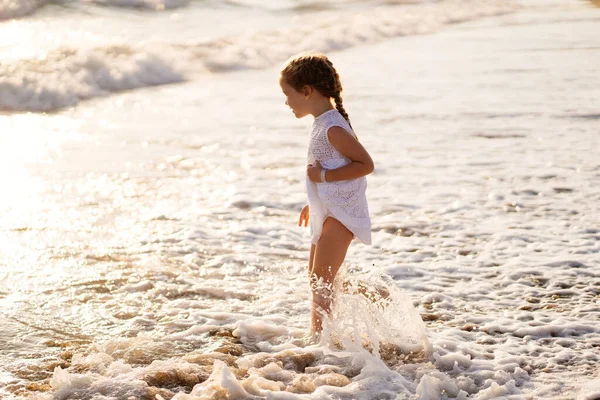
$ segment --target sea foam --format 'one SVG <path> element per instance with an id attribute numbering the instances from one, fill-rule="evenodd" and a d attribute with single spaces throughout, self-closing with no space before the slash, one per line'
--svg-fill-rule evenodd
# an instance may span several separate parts
<path id="1" fill-rule="evenodd" d="M 151 53 L 137 51 L 128 46 L 110 46 L 88 50 L 60 49 L 47 55 L 43 58 L 31 60 L 20 60 L 13 64 L 3 64 L 0 69 L 0 109 L 20 111 L 49 111 L 76 105 L 79 101 L 102 96 L 115 92 L 137 88 L 183 81 L 185 77 L 179 72 L 165 59 Z"/>
<path id="2" fill-rule="evenodd" d="M 0 0 L 0 20 L 10 19 L 15 18 L 21 17 L 31 13 L 49 1 L 47 0 Z"/>
<path id="3" fill-rule="evenodd" d="M 176 8 L 183 7 L 188 3 L 188 0 L 90 0 L 94 3 L 106 6 L 117 7 L 125 7 L 132 8 L 149 9 L 158 11 L 172 9 Z"/>
<path id="4" fill-rule="evenodd" d="M 441 2 L 395 7 L 377 7 L 359 14 L 347 11 L 335 16 L 317 14 L 307 24 L 275 31 L 258 31 L 232 37 L 180 43 L 113 44 L 89 49 L 60 47 L 35 59 L 14 60 L 0 66 L 0 110 L 44 112 L 74 106 L 80 101 L 122 91 L 201 78 L 208 73 L 222 73 L 240 70 L 268 68 L 281 63 L 291 55 L 305 51 L 334 52 L 399 36 L 430 33 L 446 25 L 514 11 L 516 7 L 513 3 L 494 0 L 476 2 L 468 0 L 449 0 Z M 123 3 L 133 5 L 139 2 L 134 0 Z M 142 3 L 157 3 L 149 0 Z"/>

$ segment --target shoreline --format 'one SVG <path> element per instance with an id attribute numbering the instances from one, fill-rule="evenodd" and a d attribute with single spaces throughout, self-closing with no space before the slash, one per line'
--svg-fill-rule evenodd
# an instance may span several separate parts
<path id="1" fill-rule="evenodd" d="M 600 180 L 598 158 L 597 114 L 600 54 L 593 46 L 600 34 L 598 10 L 568 6 L 563 9 L 525 12 L 451 26 L 435 34 L 404 37 L 330 54 L 345 84 L 345 106 L 362 141 L 375 158 L 376 172 L 368 178 L 374 246 L 352 245 L 348 265 L 390 276 L 425 320 L 435 356 L 429 363 L 399 364 L 377 370 L 391 380 L 362 376 L 368 388 L 417 394 L 418 387 L 461 389 L 470 396 L 540 399 L 575 398 L 598 378 L 594 365 L 600 329 L 591 318 L 596 314 L 600 241 L 598 213 Z M 95 350 L 56 335 L 24 354 L 39 353 L 44 360 L 67 353 L 86 353 L 68 373 L 118 393 L 140 381 L 140 377 L 187 373 L 189 347 L 199 360 L 217 346 L 219 337 L 204 332 L 239 332 L 238 336 L 220 350 L 245 353 L 230 357 L 254 368 L 254 378 L 274 377 L 256 348 L 277 359 L 284 359 L 285 335 L 294 336 L 306 325 L 305 261 L 309 236 L 293 224 L 305 199 L 302 182 L 308 120 L 291 119 L 277 86 L 277 69 L 264 70 L 235 72 L 215 79 L 129 92 L 87 102 L 55 115 L 35 116 L 33 135 L 63 133 L 65 137 L 35 156 L 34 166 L 9 165 L 12 174 L 42 183 L 6 192 L 15 199 L 5 243 L 16 243 L 0 262 L 10 267 L 4 272 L 24 299 L 10 299 L 10 312 L 50 328 L 76 327 L 99 346 Z M 316 367 L 349 371 L 353 365 L 341 357 L 337 369 L 319 348 L 310 350 Z M 52 368 L 42 363 L 34 364 L 40 381 L 47 384 Z M 314 382 L 312 374 L 283 368 L 280 374 Z M 7 132 L 25 139 L 26 123 Z M 123 381 L 113 379 L 109 367 L 125 370 Z M 50 315 L 29 301 L 27 295 L 50 308 Z M 574 60 L 572 47 L 584 48 Z M 63 391 L 78 390 L 62 381 Z M 27 336 L 50 332 L 30 329 Z M 344 393 L 345 386 L 330 393 Z"/>

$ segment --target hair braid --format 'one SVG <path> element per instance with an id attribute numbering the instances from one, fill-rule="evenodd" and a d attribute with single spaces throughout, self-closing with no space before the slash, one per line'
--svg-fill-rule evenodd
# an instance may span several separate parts
<path id="1" fill-rule="evenodd" d="M 337 71 L 329 59 L 325 58 L 325 63 L 329 66 L 334 82 L 334 92 L 331 97 L 335 100 L 336 108 L 340 114 L 345 118 L 351 128 L 352 126 L 348 114 L 345 109 L 343 105 L 343 100 L 341 94 L 343 90 L 342 83 L 341 85 L 341 80 Z"/>
<path id="2" fill-rule="evenodd" d="M 352 126 L 349 117 L 343 105 L 343 99 L 342 101 L 341 93 L 338 93 L 333 97 L 336 105 L 336 108 L 340 114 L 344 117 L 350 126 L 351 128 Z"/>

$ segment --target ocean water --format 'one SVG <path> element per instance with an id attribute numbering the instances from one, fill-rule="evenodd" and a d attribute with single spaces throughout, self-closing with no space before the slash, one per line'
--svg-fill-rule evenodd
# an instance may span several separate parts
<path id="1" fill-rule="evenodd" d="M 487 1 L 209 1 L 6 1 L 0 2 L 0 160 L 2 183 L 0 202 L 0 398 L 13 399 L 361 399 L 600 399 L 600 74 L 600 11 L 592 1 Z M 339 289 L 335 314 L 319 344 L 302 341 L 309 324 L 309 292 L 306 266 L 310 239 L 307 230 L 295 226 L 305 199 L 303 179 L 309 119 L 296 120 L 285 105 L 277 83 L 279 66 L 291 54 L 309 49 L 328 53 L 343 80 L 345 105 L 362 142 L 374 157 L 377 171 L 368 177 L 374 246 L 352 244 L 341 279 L 376 291 L 385 288 L 391 296 L 376 301 Z"/>

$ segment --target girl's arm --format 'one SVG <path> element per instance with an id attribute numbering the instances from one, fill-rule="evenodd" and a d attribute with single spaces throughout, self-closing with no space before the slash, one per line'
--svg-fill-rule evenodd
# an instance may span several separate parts
<path id="1" fill-rule="evenodd" d="M 346 157 L 352 161 L 348 165 L 332 170 L 327 170 L 325 177 L 327 182 L 355 179 L 372 173 L 374 169 L 374 164 L 372 159 L 367 151 L 357 139 L 350 133 L 344 129 L 338 126 L 334 126 L 328 129 L 328 138 L 333 147 Z M 310 179 L 314 182 L 321 182 L 320 174 L 322 167 L 317 162 L 317 165 L 308 167 L 307 172 Z"/>

